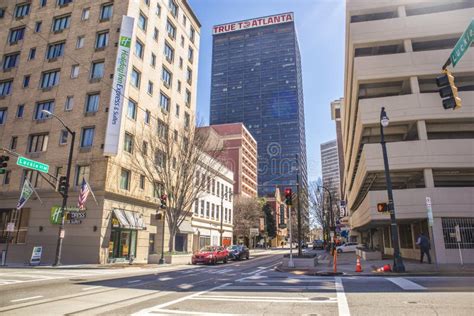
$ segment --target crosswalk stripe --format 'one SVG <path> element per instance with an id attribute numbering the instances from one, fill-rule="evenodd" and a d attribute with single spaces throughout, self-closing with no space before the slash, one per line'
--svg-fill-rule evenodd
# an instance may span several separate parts
<path id="1" fill-rule="evenodd" d="M 404 278 L 398 277 L 394 277 L 396 278 L 385 278 L 389 281 L 390 281 L 398 286 L 404 290 L 426 290 L 426 288 L 416 283 Z"/>

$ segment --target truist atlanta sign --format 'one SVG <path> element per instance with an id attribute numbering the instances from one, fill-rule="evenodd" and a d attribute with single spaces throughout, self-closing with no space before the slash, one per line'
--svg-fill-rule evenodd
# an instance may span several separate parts
<path id="1" fill-rule="evenodd" d="M 109 113 L 106 134 L 104 148 L 104 155 L 109 156 L 117 155 L 119 146 L 120 134 L 123 109 L 124 93 L 128 72 L 128 66 L 130 55 L 130 50 L 133 32 L 134 18 L 126 16 L 123 16 L 122 22 L 116 61 L 111 95 L 109 109 Z"/>
<path id="2" fill-rule="evenodd" d="M 213 27 L 213 35 L 218 34 L 231 32 L 258 27 L 279 24 L 294 21 L 293 13 L 284 13 L 276 15 L 258 18 L 226 24 L 218 25 Z"/>

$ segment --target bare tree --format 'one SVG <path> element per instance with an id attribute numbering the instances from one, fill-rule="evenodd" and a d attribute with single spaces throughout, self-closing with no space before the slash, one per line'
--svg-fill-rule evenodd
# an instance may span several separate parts
<path id="1" fill-rule="evenodd" d="M 155 197 L 167 196 L 167 203 L 164 210 L 170 235 L 168 247 L 170 252 L 175 251 L 175 237 L 182 222 L 188 217 L 192 215 L 192 205 L 205 191 L 209 191 L 211 182 L 225 167 L 218 159 L 222 152 L 220 143 L 211 143 L 208 134 L 199 132 L 199 128 L 191 124 L 193 119 L 189 119 L 188 126 L 177 123 L 172 124 L 168 115 L 168 121 L 157 120 L 156 125 L 150 128 L 144 128 L 136 134 L 132 142 L 133 152 L 132 167 L 153 184 Z M 161 204 L 157 203 L 157 211 Z"/>
<path id="2" fill-rule="evenodd" d="M 261 217 L 263 217 L 262 206 L 262 201 L 257 198 L 239 196 L 234 199 L 234 229 L 234 235 L 239 236 L 243 236 L 251 238 L 250 235 L 250 228 L 255 228 L 259 227 L 259 222 Z"/>
<path id="3" fill-rule="evenodd" d="M 324 191 L 319 187 L 323 184 L 321 178 L 318 178 L 318 180 L 311 184 L 309 198 L 311 212 L 310 217 L 311 222 L 312 226 L 318 225 L 324 227 L 326 223 L 325 222 L 324 211 L 325 213 Z"/>

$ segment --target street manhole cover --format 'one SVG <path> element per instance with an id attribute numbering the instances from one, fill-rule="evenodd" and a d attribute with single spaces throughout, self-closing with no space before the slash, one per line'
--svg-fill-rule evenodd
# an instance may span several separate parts
<path id="1" fill-rule="evenodd" d="M 314 298 L 310 298 L 310 300 L 315 301 L 325 301 L 331 299 L 328 297 L 312 297 Z"/>

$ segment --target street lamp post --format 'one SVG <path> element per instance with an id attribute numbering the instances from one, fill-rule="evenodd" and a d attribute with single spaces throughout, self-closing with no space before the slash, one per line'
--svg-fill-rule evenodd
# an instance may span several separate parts
<path id="1" fill-rule="evenodd" d="M 162 230 L 161 247 L 161 257 L 159 260 L 159 264 L 163 264 L 165 263 L 164 256 L 164 250 L 165 242 L 164 244 L 165 232 L 165 215 L 166 213 L 164 208 L 162 211 L 162 222 L 163 222 L 162 226 Z"/>
<path id="2" fill-rule="evenodd" d="M 297 202 L 298 206 L 297 213 L 297 223 L 298 233 L 297 231 L 298 239 L 298 257 L 302 256 L 302 227 L 301 213 L 300 192 L 299 171 L 300 173 L 298 153 L 297 155 L 296 153 L 296 168 L 297 196 Z"/>
<path id="3" fill-rule="evenodd" d="M 227 193 L 222 192 L 221 197 L 221 208 L 220 225 L 220 245 L 222 248 L 223 244 L 223 203 L 224 197 L 230 196 L 229 197 L 233 195 L 232 191 L 229 190 Z"/>
<path id="4" fill-rule="evenodd" d="M 388 200 L 388 209 L 390 213 L 391 225 L 391 230 L 392 242 L 394 250 L 394 263 L 393 272 L 404 272 L 405 268 L 403 262 L 400 252 L 400 248 L 398 234 L 393 197 L 392 187 L 386 145 L 384 135 L 384 128 L 388 126 L 389 120 L 384 108 L 382 106 L 380 116 L 380 126 L 381 142 L 383 155 L 385 174 L 387 188 Z"/>
<path id="5" fill-rule="evenodd" d="M 42 110 L 42 113 L 46 114 L 47 116 L 51 116 L 57 119 L 64 127 L 71 136 L 71 142 L 68 159 L 66 173 L 66 186 L 62 194 L 63 198 L 61 210 L 61 223 L 59 228 L 55 259 L 54 266 L 58 266 L 61 265 L 61 260 L 62 248 L 65 230 L 64 231 L 65 223 L 65 209 L 67 206 L 68 195 L 69 189 L 70 177 L 72 162 L 73 153 L 76 133 L 69 128 L 60 118 L 51 112 L 46 110 Z"/>

